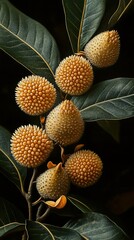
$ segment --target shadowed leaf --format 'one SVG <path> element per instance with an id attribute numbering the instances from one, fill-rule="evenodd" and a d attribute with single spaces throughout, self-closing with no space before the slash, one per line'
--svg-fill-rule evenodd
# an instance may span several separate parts
<path id="1" fill-rule="evenodd" d="M 66 26 L 68 34 L 72 48 L 73 52 L 78 52 L 83 49 L 85 45 L 93 35 L 96 31 L 99 26 L 105 10 L 105 0 L 99 0 L 101 1 L 96 0 L 92 1 L 93 0 L 83 0 L 79 1 L 75 0 L 74 1 L 70 0 L 63 0 L 63 5 L 65 16 Z"/>
<path id="2" fill-rule="evenodd" d="M 1 0 L 0 3 L 0 48 L 3 50 L 26 68 L 32 73 L 38 75 L 45 76 L 49 81 L 54 82 L 54 72 L 59 62 L 59 51 L 56 43 L 54 39 L 47 29 L 39 23 L 24 14 L 17 9 L 6 0 Z"/>
<path id="3" fill-rule="evenodd" d="M 128 239 L 127 235 L 123 232 L 123 230 L 107 217 L 104 215 L 98 213 L 90 212 L 92 213 L 85 214 L 80 218 L 74 219 L 65 224 L 64 227 L 75 230 L 86 237 L 91 240 L 128 240 Z"/>
<path id="4" fill-rule="evenodd" d="M 11 135 L 6 129 L 1 126 L 0 127 L 0 172 L 6 176 L 11 182 L 13 182 L 20 191 L 23 192 L 23 187 L 24 181 L 26 177 L 27 171 L 27 169 L 23 167 L 15 161 L 11 153 L 10 148 L 10 141 Z"/>

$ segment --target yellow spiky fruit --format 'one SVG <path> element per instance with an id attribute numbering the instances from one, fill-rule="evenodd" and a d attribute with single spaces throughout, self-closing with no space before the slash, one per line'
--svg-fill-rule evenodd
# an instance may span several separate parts
<path id="1" fill-rule="evenodd" d="M 46 119 L 46 124 L 45 126 L 46 132 L 51 139 L 63 146 L 66 146 L 74 143 L 78 141 L 81 137 L 83 133 L 84 129 L 84 122 L 79 111 L 76 107 L 71 100 L 66 100 L 62 102 L 52 110 L 49 114 Z"/>
<path id="2" fill-rule="evenodd" d="M 99 156 L 95 153 L 89 150 L 80 150 L 70 155 L 65 164 L 65 169 L 72 183 L 77 186 L 83 188 L 88 187 L 96 183 L 102 174 L 102 170 L 103 166 L 102 162 Z"/>
<path id="3" fill-rule="evenodd" d="M 41 197 L 46 198 L 44 199 L 49 199 L 56 200 L 63 195 L 67 195 L 68 192 L 70 187 L 70 181 L 67 174 L 65 170 L 62 166 L 62 163 L 59 163 L 58 165 L 49 169 L 48 169 L 37 178 L 36 182 L 36 186 L 37 190 Z"/>
<path id="4" fill-rule="evenodd" d="M 35 125 L 33 125 L 33 126 L 29 124 L 29 125 L 22 126 L 17 129 L 13 134 L 11 138 L 11 151 L 16 161 L 22 165 L 29 168 L 34 168 L 42 164 L 49 156 L 53 149 L 53 143 L 47 135 L 44 130 L 43 130 Z"/>
<path id="5" fill-rule="evenodd" d="M 91 86 L 93 82 L 93 77 L 94 79 L 92 67 L 89 61 L 83 57 L 82 56 L 72 55 L 68 57 L 67 57 L 61 61 L 61 62 L 57 68 L 56 71 L 55 76 L 55 80 L 59 88 L 64 92 L 71 95 L 80 95 L 86 92 Z"/>
<path id="6" fill-rule="evenodd" d="M 40 115 L 46 112 L 51 109 L 55 102 L 56 98 L 56 90 L 52 84 L 45 78 L 40 76 L 32 75 L 22 79 L 18 84 L 16 88 L 15 94 L 16 102 L 20 108 L 21 110 L 30 115 Z"/>
<path id="7" fill-rule="evenodd" d="M 110 31 L 106 31 L 101 33 L 97 35 L 88 42 L 85 47 L 84 51 L 87 58 L 88 58 L 92 65 L 93 65 L 99 68 L 107 67 L 111 66 L 117 62 L 119 56 L 120 50 L 120 38 L 118 33 L 116 30 L 112 30 Z"/>

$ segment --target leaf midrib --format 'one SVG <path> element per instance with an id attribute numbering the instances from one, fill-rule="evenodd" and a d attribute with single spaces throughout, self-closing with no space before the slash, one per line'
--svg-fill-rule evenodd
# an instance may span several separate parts
<path id="1" fill-rule="evenodd" d="M 113 101 L 111 102 L 123 99 L 128 98 L 134 95 L 134 94 L 131 94 L 129 95 L 116 98 L 111 98 L 111 99 L 99 102 L 86 107 L 79 111 L 82 112 L 86 110 L 89 109 L 98 105 L 100 105 L 104 103 L 110 102 Z"/>
<path id="2" fill-rule="evenodd" d="M 16 166 L 8 155 L 0 148 L 0 150 L 5 157 L 6 155 L 6 159 L 7 157 L 8 159 L 11 163 L 15 169 L 19 178 L 20 186 L 22 194 L 24 191 L 21 177 L 20 173 L 17 168 Z M 19 188 L 19 190 L 20 190 L 20 189 Z"/>
<path id="3" fill-rule="evenodd" d="M 23 42 L 25 45 L 32 49 L 32 51 L 36 53 L 43 61 L 45 63 L 52 74 L 54 78 L 54 74 L 51 68 L 50 69 L 50 65 L 46 62 L 48 61 L 45 61 L 45 60 L 39 52 L 29 44 L 17 35 L 15 34 L 10 30 L 2 24 L 0 22 L 0 26 L 5 30 L 15 37 L 19 40 Z"/>

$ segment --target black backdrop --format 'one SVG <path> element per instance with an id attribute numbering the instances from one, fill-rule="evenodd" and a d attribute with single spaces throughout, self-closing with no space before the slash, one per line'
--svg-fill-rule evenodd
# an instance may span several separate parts
<path id="1" fill-rule="evenodd" d="M 86 124 L 86 130 L 82 139 L 86 147 L 88 147 L 100 154 L 104 162 L 104 173 L 100 182 L 94 187 L 88 190 L 74 190 L 76 193 L 81 194 L 87 198 L 95 202 L 99 197 L 101 206 L 106 213 L 121 224 L 121 225 L 133 240 L 134 236 L 133 230 L 134 226 L 134 204 L 127 203 L 125 210 L 119 213 L 113 210 L 113 206 L 108 208 L 108 204 L 115 195 L 119 195 L 123 193 L 128 193 L 128 199 L 129 197 L 129 192 L 134 192 L 134 143 L 133 139 L 134 133 L 134 121 L 132 117 L 131 119 L 120 120 L 120 142 L 118 143 L 109 135 L 105 132 L 95 123 Z M 1 50 L 0 53 L 0 125 L 8 129 L 12 133 L 15 129 L 21 125 L 32 123 L 38 123 L 38 119 L 35 117 L 31 117 L 24 114 L 16 105 L 14 97 L 14 90 L 18 81 L 23 77 L 30 74 L 27 70 L 16 62 Z M 70 46 L 65 29 L 64 18 L 62 7 L 61 0 L 49 1 L 45 1 L 41 0 L 37 1 L 23 0 L 11 0 L 10 2 L 12 3 L 23 12 L 43 24 L 55 38 L 61 53 L 61 59 L 70 54 Z M 101 70 L 96 70 L 95 76 L 97 81 L 118 77 L 134 77 L 134 32 L 133 28 L 134 20 L 134 7 L 128 10 L 125 16 L 122 17 L 115 27 L 119 32 L 121 40 L 121 53 L 118 62 L 112 67 Z M 23 210 L 23 203 L 18 203 L 15 196 L 11 193 L 15 190 L 8 182 L 4 176 L 0 175 L 0 185 L 3 189 L 3 195 L 12 202 L 16 202 Z M 118 208 L 118 204 L 125 204 L 123 196 L 118 203 L 114 206 Z"/>

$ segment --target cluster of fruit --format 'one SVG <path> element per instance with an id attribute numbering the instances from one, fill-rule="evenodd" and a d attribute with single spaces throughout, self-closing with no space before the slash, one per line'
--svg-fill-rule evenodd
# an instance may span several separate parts
<path id="1" fill-rule="evenodd" d="M 30 115 L 38 115 L 40 116 L 49 111 L 43 129 L 35 125 L 20 126 L 13 134 L 11 140 L 11 151 L 16 161 L 28 168 L 35 168 L 44 163 L 50 155 L 56 143 L 63 147 L 70 145 L 79 141 L 83 134 L 84 130 L 84 121 L 79 111 L 72 101 L 65 99 L 53 109 L 56 99 L 56 88 L 44 77 L 31 75 L 31 76 L 26 77 L 19 82 L 15 93 L 16 102 L 21 109 L 21 110 Z M 77 53 L 62 60 L 55 72 L 55 81 L 60 90 L 65 93 L 71 95 L 80 95 L 89 90 L 93 83 L 94 76 L 92 65 L 98 67 L 106 67 L 114 64 L 118 58 L 120 50 L 120 43 L 118 31 L 113 30 L 101 33 L 96 36 L 87 43 L 83 52 Z M 70 182 L 80 187 L 87 187 L 94 184 L 101 177 L 103 165 L 99 156 L 95 153 L 89 150 L 78 150 L 70 155 L 63 164 L 60 160 L 58 165 L 48 163 L 48 169 L 37 178 L 36 183 L 37 190 L 42 197 L 54 200 L 58 199 L 62 195 L 67 195 L 70 187 Z"/>

